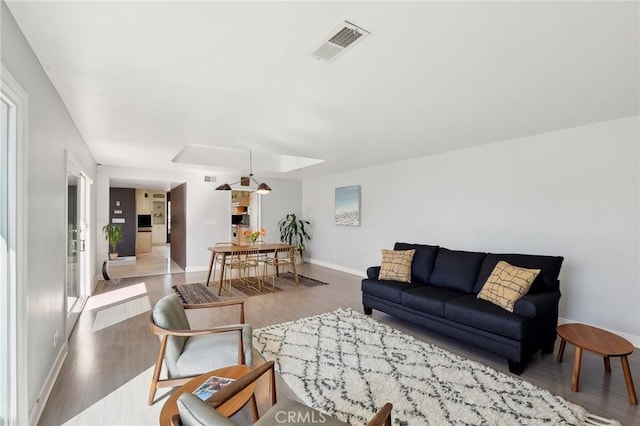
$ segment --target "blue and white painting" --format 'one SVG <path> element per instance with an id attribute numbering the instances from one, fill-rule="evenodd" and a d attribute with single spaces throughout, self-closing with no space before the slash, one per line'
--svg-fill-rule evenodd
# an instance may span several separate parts
<path id="1" fill-rule="evenodd" d="M 335 225 L 356 226 L 360 226 L 360 186 L 352 186 L 348 187 L 335 188 Z"/>

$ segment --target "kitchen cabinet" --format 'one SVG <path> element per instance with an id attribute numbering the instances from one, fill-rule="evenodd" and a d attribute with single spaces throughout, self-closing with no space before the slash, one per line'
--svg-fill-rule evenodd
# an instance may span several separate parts
<path id="1" fill-rule="evenodd" d="M 248 191 L 232 191 L 231 198 L 232 206 L 236 207 L 237 206 L 241 206 L 248 207 L 250 203 L 250 192 Z"/>
<path id="2" fill-rule="evenodd" d="M 166 243 L 166 193 L 162 192 L 154 192 L 149 195 L 152 201 L 152 209 L 151 213 L 152 217 L 152 242 L 155 244 Z"/>
<path id="3" fill-rule="evenodd" d="M 231 214 L 248 214 L 248 207 L 246 206 L 235 206 L 233 208 L 232 206 L 233 213 Z"/>
<path id="4" fill-rule="evenodd" d="M 143 253 L 147 253 L 152 251 L 152 231 L 138 231 L 137 236 L 137 252 Z"/>
<path id="5" fill-rule="evenodd" d="M 135 189 L 136 207 L 136 214 L 151 214 L 151 209 L 152 207 L 151 202 L 151 198 L 149 198 L 149 194 L 143 189 Z"/>

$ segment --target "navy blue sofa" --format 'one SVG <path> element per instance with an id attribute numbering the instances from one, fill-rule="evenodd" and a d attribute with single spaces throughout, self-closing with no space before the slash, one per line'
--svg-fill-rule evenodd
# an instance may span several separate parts
<path id="1" fill-rule="evenodd" d="M 450 250 L 438 246 L 402 243 L 395 243 L 395 250 L 416 250 L 413 260 L 411 272 L 412 278 L 410 283 L 378 280 L 380 266 L 369 267 L 361 285 L 364 311 L 368 316 L 375 309 L 441 333 L 507 358 L 510 372 L 518 375 L 522 373 L 530 356 L 539 350 L 546 354 L 553 352 L 558 316 L 558 303 L 561 295 L 558 278 L 564 257 L 517 254 L 499 254 Z M 482 299 L 477 299 L 477 295 L 500 259 L 514 266 L 541 270 L 527 294 L 515 303 L 513 313 Z"/>

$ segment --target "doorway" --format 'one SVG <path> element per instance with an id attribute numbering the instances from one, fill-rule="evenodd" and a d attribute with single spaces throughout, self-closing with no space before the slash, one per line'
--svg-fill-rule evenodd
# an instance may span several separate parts
<path id="1" fill-rule="evenodd" d="M 89 232 L 90 226 L 89 220 L 90 216 L 90 189 L 91 181 L 80 168 L 77 163 L 72 157 L 67 151 L 67 190 L 66 267 L 65 289 L 67 308 L 67 324 L 66 331 L 68 338 L 78 318 L 84 304 L 90 292 L 89 252 L 87 248 L 91 246 L 88 240 L 90 236 Z"/>
<path id="2" fill-rule="evenodd" d="M 261 197 L 255 190 L 231 190 L 231 209 L 230 213 L 231 223 L 231 240 L 237 244 L 241 245 L 246 243 L 246 238 L 243 233 L 248 230 L 256 231 L 261 229 Z"/>

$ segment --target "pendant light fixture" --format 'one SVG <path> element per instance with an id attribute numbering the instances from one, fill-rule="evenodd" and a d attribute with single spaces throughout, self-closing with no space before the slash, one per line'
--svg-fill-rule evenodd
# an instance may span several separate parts
<path id="1" fill-rule="evenodd" d="M 241 177 L 241 180 L 230 184 L 224 183 L 218 186 L 215 190 L 223 190 L 228 191 L 232 189 L 230 185 L 235 185 L 239 183 L 243 186 L 249 186 L 251 181 L 255 182 L 257 186 L 256 192 L 261 195 L 265 195 L 271 193 L 271 189 L 265 182 L 259 183 L 254 177 L 252 169 L 252 151 L 249 151 L 250 155 L 250 173 L 248 177 Z"/>

